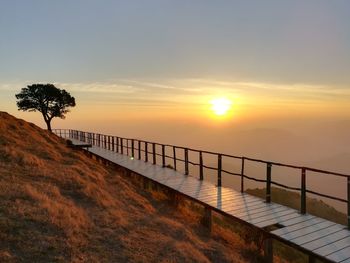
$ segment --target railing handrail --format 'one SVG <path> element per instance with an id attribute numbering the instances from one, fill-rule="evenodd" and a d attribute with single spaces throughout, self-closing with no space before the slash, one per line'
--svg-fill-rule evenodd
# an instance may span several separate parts
<path id="1" fill-rule="evenodd" d="M 150 160 L 153 164 L 157 164 L 157 156 L 162 158 L 162 167 L 166 166 L 165 158 L 173 159 L 174 164 L 173 170 L 177 170 L 176 161 L 184 162 L 185 175 L 189 175 L 189 164 L 199 166 L 199 174 L 200 180 L 203 180 L 203 168 L 217 171 L 217 185 L 221 187 L 222 179 L 222 173 L 241 177 L 241 192 L 244 192 L 244 179 L 252 180 L 259 182 L 266 183 L 266 202 L 271 202 L 271 186 L 274 185 L 296 191 L 300 191 L 301 195 L 300 213 L 306 214 L 306 194 L 310 193 L 321 197 L 330 199 L 345 203 L 347 203 L 348 227 L 350 230 L 350 175 L 336 172 L 308 167 L 263 160 L 259 159 L 242 156 L 238 156 L 210 151 L 196 149 L 169 144 L 164 144 L 143 140 L 89 132 L 69 129 L 53 129 L 54 132 L 62 137 L 62 130 L 66 138 L 67 130 L 70 137 L 86 141 L 87 140 L 93 144 L 104 148 L 110 150 L 118 152 L 125 155 L 124 148 L 126 149 L 126 154 L 135 157 L 135 150 L 137 150 L 138 159 L 142 159 L 142 153 L 144 153 L 144 159 L 147 163 Z M 347 199 L 316 192 L 307 188 L 306 183 L 306 179 L 307 171 L 347 178 Z M 277 166 L 301 170 L 301 184 L 300 188 L 286 185 L 272 180 L 272 166 Z M 261 163 L 266 164 L 266 179 L 260 179 L 249 176 L 245 174 L 246 161 Z M 223 161 L 223 157 L 241 160 L 241 172 L 237 173 L 228 171 L 222 168 Z M 203 154 L 213 155 L 217 157 L 217 167 L 205 165 L 203 161 Z M 199 153 L 199 158 L 198 163 L 189 159 L 189 152 Z M 183 151 L 184 159 L 176 157 L 176 149 Z M 166 155 L 165 147 L 172 148 L 173 156 Z M 161 146 L 161 153 L 157 153 L 157 147 Z M 152 156 L 151 160 L 148 158 L 150 153 Z M 143 142 L 144 148 L 140 147 Z"/>
<path id="2" fill-rule="evenodd" d="M 245 160 L 257 162 L 267 164 L 271 164 L 275 166 L 279 166 L 288 168 L 301 169 L 305 169 L 308 171 L 334 175 L 344 177 L 350 177 L 350 174 L 347 174 L 314 168 L 306 166 L 303 166 L 288 164 L 280 162 L 269 161 L 261 159 L 254 158 L 243 156 L 238 156 L 225 153 L 204 150 L 200 150 L 192 148 L 177 145 L 173 144 L 164 144 L 156 142 L 143 140 L 142 139 L 122 137 L 113 135 L 94 133 L 95 134 L 103 135 L 109 137 L 116 137 L 120 138 L 124 140 L 132 141 L 132 140 L 146 143 L 146 142 L 151 145 L 154 144 L 158 146 L 174 147 L 180 149 L 188 149 L 189 151 L 206 153 L 207 154 L 218 155 L 222 155 L 222 157 L 227 157 L 231 158 L 240 159 L 244 158 Z M 61 130 L 70 130 L 74 131 L 71 129 L 52 129 L 52 131 Z M 75 131 L 87 133 L 93 133 L 91 132 L 83 131 L 73 130 Z M 128 148 L 131 149 L 131 147 Z"/>

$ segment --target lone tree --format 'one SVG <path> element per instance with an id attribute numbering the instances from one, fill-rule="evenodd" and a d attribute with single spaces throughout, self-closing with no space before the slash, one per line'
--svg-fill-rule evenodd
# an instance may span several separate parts
<path id="1" fill-rule="evenodd" d="M 54 117 L 58 117 L 64 120 L 66 112 L 69 112 L 68 107 L 75 107 L 75 98 L 70 95 L 66 90 L 57 88 L 52 84 L 33 84 L 21 89 L 20 93 L 16 94 L 18 110 L 27 111 L 33 112 L 38 111 L 42 113 L 44 120 L 47 125 L 47 129 L 51 132 L 51 121 Z"/>

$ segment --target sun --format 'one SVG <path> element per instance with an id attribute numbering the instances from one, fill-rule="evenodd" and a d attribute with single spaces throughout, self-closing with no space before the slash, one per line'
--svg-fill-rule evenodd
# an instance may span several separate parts
<path id="1" fill-rule="evenodd" d="M 210 102 L 211 106 L 211 110 L 213 111 L 215 115 L 219 116 L 223 116 L 226 115 L 231 108 L 232 106 L 232 101 L 227 98 L 223 97 L 221 98 L 216 98 L 211 100 Z"/>

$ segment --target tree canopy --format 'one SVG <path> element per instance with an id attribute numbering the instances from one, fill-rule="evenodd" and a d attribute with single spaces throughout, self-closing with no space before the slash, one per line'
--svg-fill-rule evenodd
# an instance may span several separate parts
<path id="1" fill-rule="evenodd" d="M 33 84 L 23 88 L 22 88 L 20 93 L 16 94 L 18 110 L 33 112 L 37 111 L 41 112 L 42 115 L 49 131 L 51 131 L 51 121 L 54 117 L 58 117 L 64 120 L 66 112 L 69 112 L 69 107 L 75 107 L 75 98 L 70 95 L 66 90 L 57 88 L 52 84 Z"/>

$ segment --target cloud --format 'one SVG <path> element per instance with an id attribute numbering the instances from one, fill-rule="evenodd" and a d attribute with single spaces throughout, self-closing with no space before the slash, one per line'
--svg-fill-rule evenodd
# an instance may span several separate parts
<path id="1" fill-rule="evenodd" d="M 138 105 L 145 107 L 171 107 L 181 105 L 203 105 L 210 99 L 216 96 L 226 96 L 234 99 L 239 99 L 242 104 L 262 104 L 266 105 L 275 103 L 288 103 L 292 104 L 304 102 L 311 103 L 317 103 L 342 102 L 349 101 L 350 97 L 350 89 L 345 87 L 320 85 L 298 84 L 281 84 L 247 81 L 237 81 L 221 80 L 206 78 L 195 78 L 173 79 L 111 79 L 107 81 L 95 82 L 53 82 L 57 87 L 66 89 L 75 96 L 79 96 L 81 100 L 89 101 L 89 103 L 99 103 L 124 105 L 128 105 L 134 107 Z M 0 90 L 8 92 L 17 92 L 23 87 L 37 81 L 15 81 L 10 83 L 0 83 Z"/>

